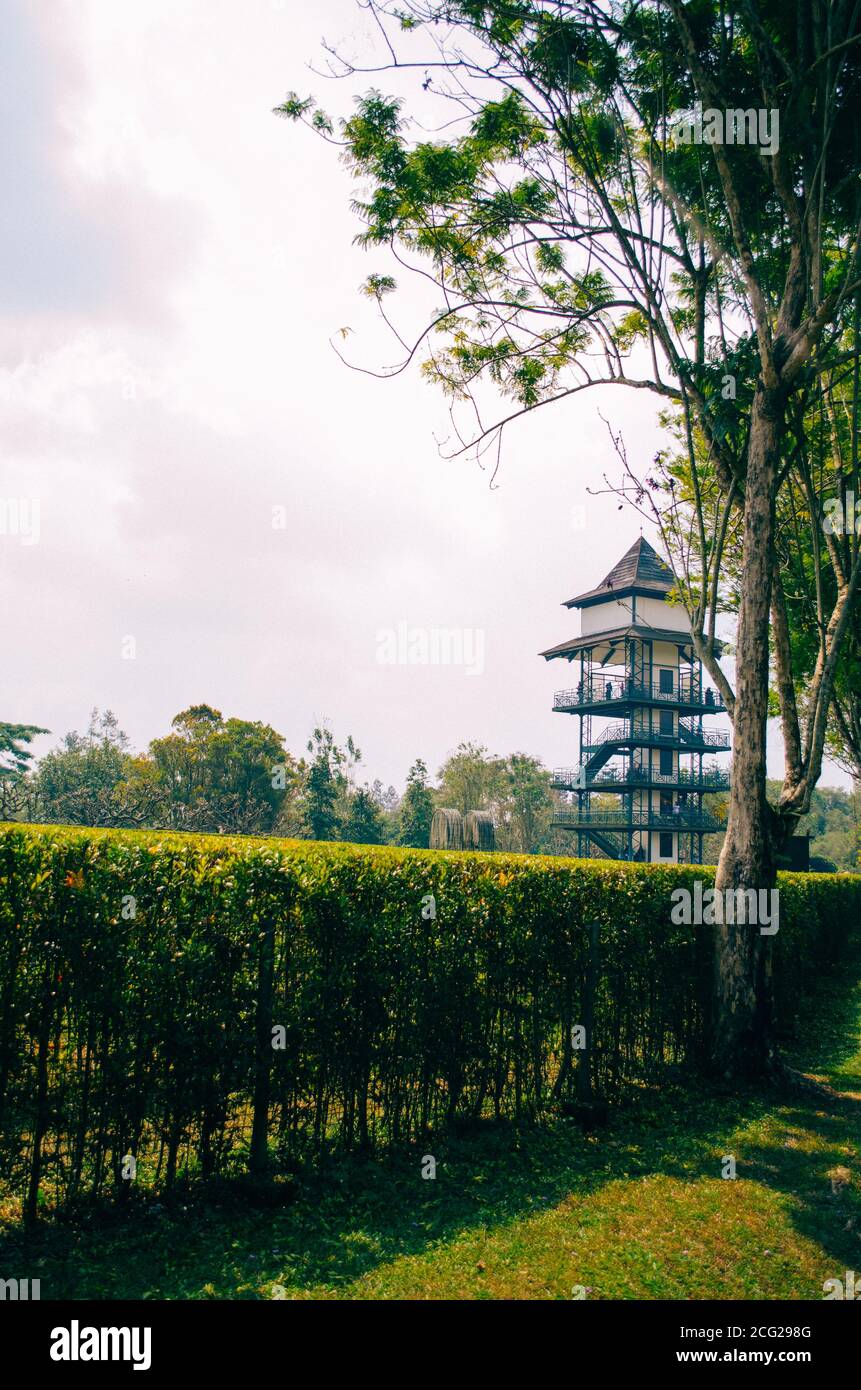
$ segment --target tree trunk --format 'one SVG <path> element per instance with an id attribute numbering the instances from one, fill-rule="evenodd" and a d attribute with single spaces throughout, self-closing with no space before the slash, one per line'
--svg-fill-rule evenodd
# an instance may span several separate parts
<path id="1" fill-rule="evenodd" d="M 274 987 L 275 931 L 274 918 L 268 917 L 263 923 L 259 934 L 257 988 L 257 1008 L 255 1024 L 255 1058 L 252 1130 L 249 1159 L 250 1171 L 259 1176 L 266 1172 L 269 1160 L 268 1144 L 271 1073 L 273 1062 L 272 1027 Z"/>
<path id="2" fill-rule="evenodd" d="M 771 889 L 776 881 L 774 817 L 766 799 L 766 732 L 769 678 L 769 631 L 773 561 L 774 499 L 780 455 L 783 403 L 777 392 L 767 392 L 760 383 L 753 403 L 744 496 L 743 560 L 736 654 L 736 698 L 733 734 L 733 766 L 727 830 L 717 870 L 716 886 L 722 898 L 727 888 Z M 716 920 L 713 994 L 708 1047 L 709 1068 L 723 1076 L 760 1076 L 770 1069 L 773 1056 L 772 1029 L 771 937 L 760 933 L 759 924 L 736 924 Z"/>

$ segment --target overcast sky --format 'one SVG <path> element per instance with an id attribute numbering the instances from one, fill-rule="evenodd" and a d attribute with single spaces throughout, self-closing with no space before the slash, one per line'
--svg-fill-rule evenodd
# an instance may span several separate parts
<path id="1" fill-rule="evenodd" d="M 140 749 L 186 705 L 206 701 L 229 715 L 269 721 L 299 753 L 314 723 L 326 718 L 339 741 L 351 732 L 365 754 L 362 775 L 401 785 L 410 762 L 421 755 L 433 771 L 461 739 L 568 764 L 576 749 L 576 720 L 551 712 L 553 690 L 568 685 L 573 669 L 536 656 L 580 629 L 561 601 L 596 584 L 641 532 L 638 516 L 586 491 L 617 471 L 600 411 L 623 429 L 633 462 L 650 459 L 659 441 L 654 404 L 642 393 L 583 396 L 534 415 L 510 431 L 496 488 L 474 462 L 441 459 L 437 441 L 449 433 L 446 403 L 415 371 L 385 383 L 342 367 L 329 344 L 334 335 L 356 362 L 373 368 L 394 360 L 357 288 L 370 272 L 392 273 L 387 256 L 355 249 L 351 181 L 332 148 L 270 113 L 289 88 L 319 94 L 333 114 L 346 113 L 364 82 L 328 83 L 308 71 L 324 36 L 362 57 L 373 40 L 354 0 L 148 0 L 143 6 L 106 0 L 4 0 L 0 67 L 2 165 L 0 362 L 3 444 L 1 498 L 39 503 L 38 540 L 25 514 L 0 537 L 5 659 L 0 718 L 49 727 L 36 748 L 45 752 L 67 729 L 84 727 L 92 705 L 112 708 Z M 458 666 L 382 662 L 381 632 L 460 629 L 466 661 Z M 392 310 L 408 331 L 425 306 L 419 286 L 406 283 Z M 773 775 L 781 771 L 779 740 L 773 739 Z M 824 782 L 846 782 L 829 766 Z"/>

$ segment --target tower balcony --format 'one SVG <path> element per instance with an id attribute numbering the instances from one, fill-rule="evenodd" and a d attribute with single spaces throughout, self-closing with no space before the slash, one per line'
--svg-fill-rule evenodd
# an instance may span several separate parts
<path id="1" fill-rule="evenodd" d="M 651 811 L 601 810 L 594 808 L 580 808 L 561 809 L 554 813 L 551 821 L 554 826 L 567 829 L 648 830 L 695 831 L 705 833 L 714 833 L 722 831 L 726 824 L 715 816 L 694 808 L 680 807 L 672 812 Z"/>
<path id="2" fill-rule="evenodd" d="M 646 683 L 624 676 L 598 676 L 579 684 L 574 688 L 555 692 L 553 708 L 555 712 L 607 711 L 627 705 L 658 705 L 664 708 L 685 709 L 704 713 L 725 714 L 727 709 L 719 693 L 711 688 L 703 689 L 700 682 L 684 679 L 672 690 L 663 690 L 657 682 Z"/>
<path id="3" fill-rule="evenodd" d="M 603 730 L 593 743 L 584 748 L 584 754 L 590 758 L 610 745 L 654 747 L 669 747 L 684 752 L 728 751 L 730 747 L 730 733 L 719 731 L 701 731 L 694 725 L 680 719 L 677 731 L 665 734 L 653 730 L 632 728 L 629 721 L 616 723 Z"/>
<path id="4" fill-rule="evenodd" d="M 551 787 L 556 790 L 569 791 L 581 790 L 608 791 L 624 791 L 642 788 L 667 788 L 706 793 L 730 789 L 730 776 L 728 771 L 716 766 L 703 769 L 702 773 L 681 769 L 669 774 L 634 766 L 624 770 L 603 768 L 591 775 L 587 767 L 584 775 L 579 767 L 554 769 L 551 776 Z"/>

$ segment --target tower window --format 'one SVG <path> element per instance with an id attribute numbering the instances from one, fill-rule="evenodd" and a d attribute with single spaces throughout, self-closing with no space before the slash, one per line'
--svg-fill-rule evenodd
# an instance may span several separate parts
<path id="1" fill-rule="evenodd" d="M 674 692 L 674 674 L 673 669 L 663 668 L 659 670 L 659 689 L 661 693 L 670 694 Z"/>
<path id="2" fill-rule="evenodd" d="M 659 853 L 661 858 L 672 858 L 673 854 L 673 836 L 672 832 L 660 832 L 659 839 Z"/>
<path id="3" fill-rule="evenodd" d="M 666 735 L 672 735 L 674 731 L 673 716 L 673 712 L 666 710 L 659 710 L 659 733 Z"/>
<path id="4" fill-rule="evenodd" d="M 673 763 L 673 754 L 672 749 L 663 748 L 659 750 L 660 768 L 660 774 L 664 776 L 671 776 L 674 770 Z"/>

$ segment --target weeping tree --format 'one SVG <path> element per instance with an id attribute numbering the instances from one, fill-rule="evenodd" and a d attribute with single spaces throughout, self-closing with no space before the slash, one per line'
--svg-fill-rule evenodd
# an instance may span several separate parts
<path id="1" fill-rule="evenodd" d="M 853 0 L 434 0 L 368 0 L 363 4 L 380 58 L 360 68 L 327 46 L 329 72 L 364 86 L 353 113 L 336 124 L 312 96 L 290 94 L 277 112 L 308 125 L 339 148 L 357 180 L 361 244 L 384 257 L 364 287 L 395 335 L 399 358 L 383 375 L 418 365 L 450 398 L 452 449 L 497 464 L 507 428 L 515 419 L 599 387 L 649 391 L 682 431 L 684 479 L 670 458 L 655 478 L 652 461 L 632 462 L 623 484 L 639 505 L 649 496 L 687 515 L 688 528 L 675 559 L 697 652 L 727 702 L 734 729 L 734 775 L 717 888 L 763 888 L 774 884 L 776 853 L 807 807 L 820 771 L 829 707 L 859 579 L 859 566 L 835 568 L 803 711 L 791 697 L 798 685 L 779 570 L 778 514 L 795 445 L 793 421 L 810 415 L 851 334 L 859 297 L 861 9 Z M 750 926 L 717 926 L 710 1060 L 723 1074 L 762 1073 L 777 1065 L 772 1042 L 769 939 Z M 785 781 L 775 804 L 766 796 L 766 732 L 773 667 L 787 746 Z M 737 539 L 735 676 L 719 660 L 715 621 L 726 599 L 727 545 Z M 396 291 L 400 272 L 415 273 L 434 296 L 426 321 L 408 327 L 398 319 Z M 409 98 L 384 95 L 382 77 L 412 92 Z"/>

